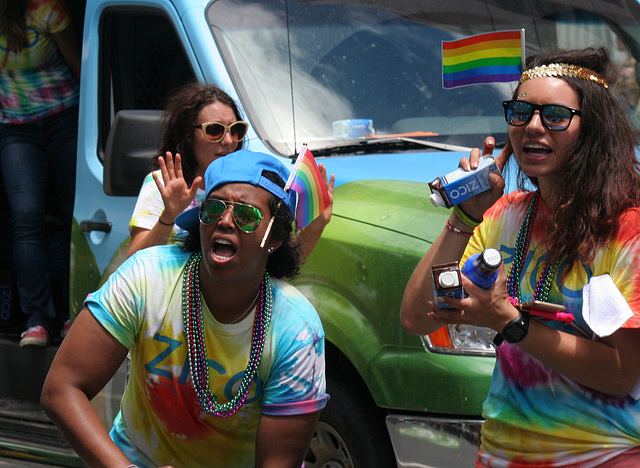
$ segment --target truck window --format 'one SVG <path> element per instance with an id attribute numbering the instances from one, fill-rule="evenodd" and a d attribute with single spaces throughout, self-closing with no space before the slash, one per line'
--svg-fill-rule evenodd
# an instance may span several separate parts
<path id="1" fill-rule="evenodd" d="M 580 48 L 589 45 L 605 45 L 613 52 L 616 63 L 628 73 L 626 99 L 632 107 L 637 106 L 635 61 L 640 55 L 637 26 L 638 5 L 634 2 L 623 8 L 607 3 L 592 5 L 545 1 L 531 3 L 490 1 L 477 3 L 458 0 L 432 3 L 396 2 L 380 6 L 377 2 L 366 0 L 355 5 L 338 2 L 282 2 L 275 0 L 253 0 L 249 1 L 215 0 L 207 7 L 207 20 L 239 92 L 249 118 L 260 137 L 274 152 L 292 156 L 302 141 L 313 141 L 311 149 L 342 145 L 333 125 L 347 119 L 370 119 L 376 135 L 409 135 L 421 132 L 431 141 L 471 147 L 487 134 L 504 135 L 504 124 L 500 102 L 511 94 L 513 86 L 508 84 L 485 85 L 480 94 L 474 86 L 445 90 L 442 86 L 441 42 L 496 30 L 526 29 L 526 55 L 548 48 Z"/>
<path id="2" fill-rule="evenodd" d="M 110 129 L 116 113 L 122 110 L 162 110 L 168 96 L 176 89 L 187 82 L 195 80 L 195 76 L 179 40 L 171 21 L 161 10 L 149 8 L 121 8 L 110 9 L 101 17 L 100 34 L 104 38 L 100 52 L 99 72 L 99 158 L 103 160 Z M 149 155 L 155 154 L 155 148 Z"/>

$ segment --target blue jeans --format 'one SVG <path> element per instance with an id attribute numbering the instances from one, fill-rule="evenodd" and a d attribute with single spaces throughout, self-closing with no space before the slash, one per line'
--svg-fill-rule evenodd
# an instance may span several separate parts
<path id="1" fill-rule="evenodd" d="M 18 294 L 22 312 L 27 315 L 27 328 L 38 325 L 44 326 L 51 334 L 68 316 L 69 259 L 71 225 L 73 214 L 77 141 L 77 106 L 29 124 L 0 124 L 0 167 L 10 208 L 13 267 Z M 56 320 L 56 302 L 58 303 L 59 315 Z"/>

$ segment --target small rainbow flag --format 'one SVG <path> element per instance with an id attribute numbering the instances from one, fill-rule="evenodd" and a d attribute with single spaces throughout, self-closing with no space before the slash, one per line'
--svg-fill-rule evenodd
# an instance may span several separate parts
<path id="1" fill-rule="evenodd" d="M 284 189 L 285 191 L 291 189 L 297 193 L 296 217 L 296 230 L 302 229 L 321 214 L 329 205 L 330 201 L 326 183 L 320 171 L 310 150 L 304 145 L 297 158 L 293 169 Z"/>
<path id="2" fill-rule="evenodd" d="M 454 41 L 442 41 L 443 69 L 443 88 L 452 88 L 483 83 L 516 81 L 520 78 L 524 61 L 524 30 L 514 30 L 510 31 L 499 31 L 477 35 Z"/>

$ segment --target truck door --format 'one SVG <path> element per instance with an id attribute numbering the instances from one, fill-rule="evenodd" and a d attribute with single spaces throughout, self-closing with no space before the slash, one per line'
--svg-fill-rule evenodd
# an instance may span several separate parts
<path id="1" fill-rule="evenodd" d="M 141 184 L 157 151 L 157 139 L 162 111 L 167 97 L 178 87 L 196 79 L 189 50 L 182 45 L 188 44 L 179 16 L 170 3 L 160 1 L 157 8 L 128 5 L 113 5 L 98 11 L 86 10 L 84 31 L 76 190 L 72 236 L 70 289 L 72 318 L 80 311 L 87 294 L 95 290 L 125 258 L 129 242 L 128 225 Z M 94 400 L 94 404 L 104 423 L 110 426 L 119 408 L 119 400 L 124 388 L 126 369 L 125 364 Z M 119 152 L 118 158 L 110 158 L 113 152 Z"/>
<path id="2" fill-rule="evenodd" d="M 156 152 L 160 115 L 167 97 L 180 85 L 196 79 L 188 49 L 184 47 L 188 42 L 178 15 L 170 2 L 157 2 L 158 7 L 136 6 L 127 1 L 128 5 L 112 5 L 98 11 L 87 11 L 83 44 L 84 48 L 76 191 L 72 240 L 72 270 L 71 285 L 72 315 L 79 312 L 86 294 L 96 289 L 100 283 L 124 258 L 128 244 L 128 225 L 139 188 Z M 119 151 L 126 163 L 113 165 L 109 156 L 111 151 Z"/>

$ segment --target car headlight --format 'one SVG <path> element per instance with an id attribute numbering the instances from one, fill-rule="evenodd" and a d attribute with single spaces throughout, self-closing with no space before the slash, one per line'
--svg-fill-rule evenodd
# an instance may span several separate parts
<path id="1" fill-rule="evenodd" d="M 486 355 L 491 356 L 495 355 L 495 350 L 493 342 L 496 332 L 488 328 L 479 327 L 468 325 L 446 325 L 430 335 L 421 336 L 424 345 L 428 351 L 437 353 L 454 354 Z"/>

